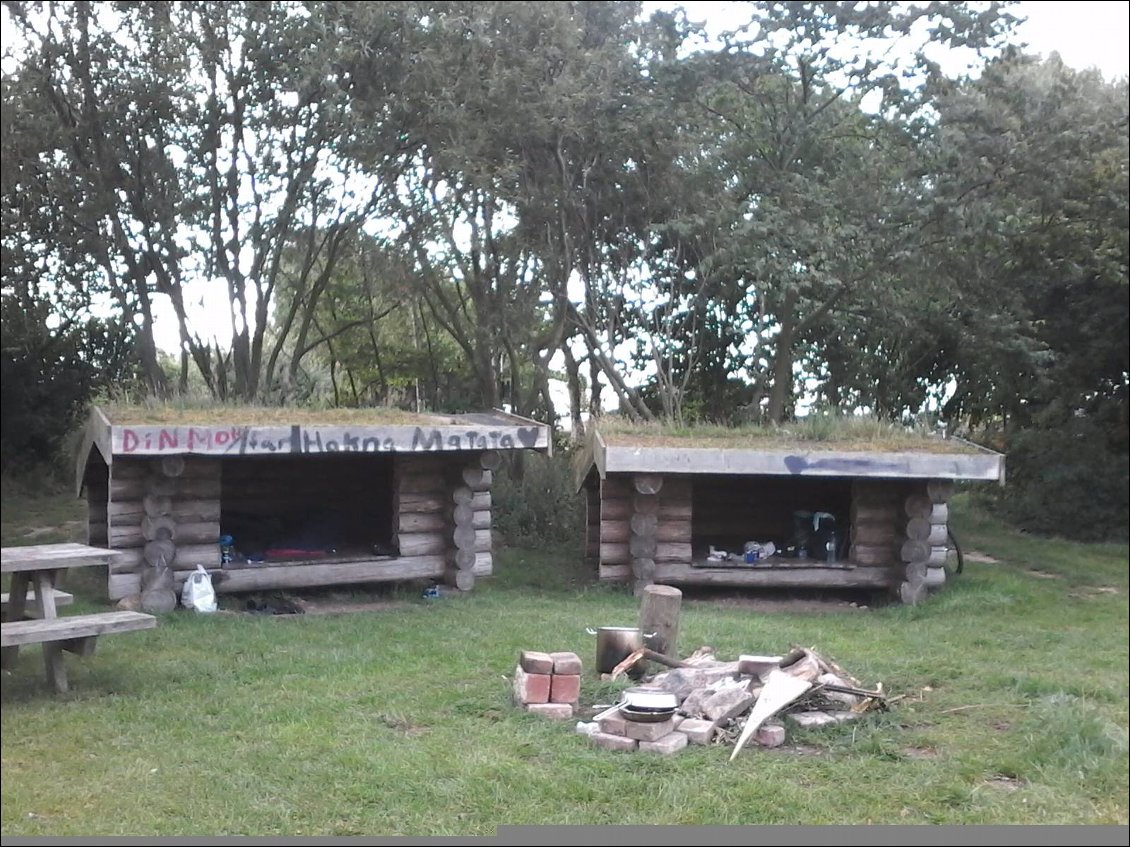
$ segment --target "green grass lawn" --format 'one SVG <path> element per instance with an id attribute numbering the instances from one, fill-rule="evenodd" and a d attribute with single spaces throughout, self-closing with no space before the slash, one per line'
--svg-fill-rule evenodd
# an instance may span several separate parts
<path id="1" fill-rule="evenodd" d="M 358 592 L 352 597 L 384 604 L 348 614 L 265 617 L 234 613 L 165 615 L 157 629 L 104 639 L 90 659 L 67 658 L 73 691 L 60 698 L 46 692 L 38 649 L 25 649 L 2 689 L 2 830 L 5 835 L 352 834 L 491 834 L 499 824 L 1127 823 L 1128 546 L 1084 545 L 1018 536 L 958 501 L 956 528 L 964 546 L 1000 560 L 969 563 L 951 589 L 917 608 L 877 604 L 762 602 L 767 594 L 685 595 L 680 652 L 709 643 L 724 658 L 812 645 L 865 682 L 905 696 L 893 709 L 847 726 L 792 734 L 783 749 L 747 749 L 731 764 L 727 747 L 698 747 L 669 758 L 602 752 L 566 725 L 527 715 L 510 706 L 508 679 L 520 649 L 576 650 L 587 662 L 582 699 L 608 703 L 616 690 L 593 673 L 594 642 L 585 626 L 634 624 L 638 602 L 625 591 L 594 585 L 572 551 L 507 550 L 496 557 L 496 575 L 466 596 L 424 602 L 415 585 Z M 3 491 L 3 545 L 64 540 L 82 511 L 70 498 L 35 497 L 9 487 Z M 80 581 L 78 609 L 99 606 Z"/>

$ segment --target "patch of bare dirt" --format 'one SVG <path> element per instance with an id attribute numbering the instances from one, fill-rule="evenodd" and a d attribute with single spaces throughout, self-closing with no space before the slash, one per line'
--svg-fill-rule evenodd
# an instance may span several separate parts
<path id="1" fill-rule="evenodd" d="M 939 752 L 936 748 L 929 746 L 911 746 L 902 748 L 901 752 L 905 756 L 910 759 L 924 760 L 938 758 Z"/>
<path id="2" fill-rule="evenodd" d="M 826 752 L 824 749 L 810 745 L 794 744 L 787 744 L 777 748 L 769 748 L 781 753 L 804 756 L 823 756 Z"/>
<path id="3" fill-rule="evenodd" d="M 1074 599 L 1093 599 L 1104 596 L 1117 595 L 1122 593 L 1119 588 L 1111 586 L 1093 586 L 1080 591 L 1071 592 L 1067 595 Z"/>
<path id="4" fill-rule="evenodd" d="M 415 737 L 423 734 L 428 731 L 428 727 L 414 724 L 402 716 L 391 714 L 383 714 L 378 716 L 377 720 L 387 727 L 401 733 L 407 737 Z"/>
<path id="5" fill-rule="evenodd" d="M 295 601 L 303 610 L 305 614 L 320 615 L 340 614 L 362 612 L 385 612 L 404 608 L 409 604 L 399 600 L 353 600 L 338 598 L 323 598 L 313 599 L 303 598 Z"/>
<path id="6" fill-rule="evenodd" d="M 996 774 L 987 778 L 983 784 L 988 787 L 1003 791 L 1010 792 L 1015 791 L 1023 787 L 1023 780 L 1018 778 L 1001 774 Z"/>
<path id="7" fill-rule="evenodd" d="M 997 564 L 1001 561 L 981 551 L 974 550 L 963 553 L 964 561 L 990 564 Z"/>
<path id="8" fill-rule="evenodd" d="M 1054 580 L 1063 579 L 1062 575 L 1033 569 L 1027 569 L 1025 572 L 1030 575 L 1043 579 L 1050 579 Z"/>
<path id="9" fill-rule="evenodd" d="M 683 587 L 684 594 L 687 599 L 703 599 L 720 606 L 738 607 L 764 613 L 855 613 L 867 611 L 875 601 L 869 596 L 854 598 L 844 595 L 791 594 L 735 591 L 727 592 L 692 592 Z"/>

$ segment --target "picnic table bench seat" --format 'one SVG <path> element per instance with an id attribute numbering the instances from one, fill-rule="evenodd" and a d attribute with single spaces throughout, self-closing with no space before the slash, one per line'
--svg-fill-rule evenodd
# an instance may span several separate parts
<path id="1" fill-rule="evenodd" d="M 63 647 L 74 652 L 89 652 L 97 636 L 137 630 L 155 628 L 158 620 L 152 615 L 131 611 L 114 611 L 108 612 L 77 615 L 60 618 L 38 619 L 4 622 L 0 628 L 0 647 L 15 647 L 28 644 L 54 642 L 64 642 Z"/>
<path id="2" fill-rule="evenodd" d="M 73 594 L 58 589 L 54 589 L 53 594 L 56 607 L 71 605 L 74 599 Z M 29 589 L 26 598 L 25 615 L 30 615 L 34 613 L 34 608 L 36 601 L 36 597 L 34 589 Z M 9 593 L 5 592 L 0 595 L 0 608 L 6 614 L 9 602 Z"/>

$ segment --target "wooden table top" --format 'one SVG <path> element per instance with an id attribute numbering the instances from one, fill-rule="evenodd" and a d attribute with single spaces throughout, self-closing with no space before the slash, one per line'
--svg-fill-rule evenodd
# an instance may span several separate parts
<path id="1" fill-rule="evenodd" d="M 117 551 L 75 543 L 61 543 L 0 548 L 0 572 L 6 573 L 64 568 L 105 565 L 121 554 Z"/>

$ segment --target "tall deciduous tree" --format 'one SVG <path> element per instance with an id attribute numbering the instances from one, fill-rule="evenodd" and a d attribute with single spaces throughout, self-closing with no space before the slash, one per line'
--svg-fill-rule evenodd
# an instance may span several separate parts
<path id="1" fill-rule="evenodd" d="M 166 390 L 153 331 L 156 303 L 166 297 L 179 323 L 184 384 L 190 357 L 216 396 L 257 397 L 266 363 L 278 354 L 264 349 L 283 252 L 296 244 L 304 249 L 307 265 L 333 263 L 341 241 L 371 214 L 381 180 L 355 178 L 353 160 L 344 153 L 353 138 L 348 89 L 354 82 L 342 72 L 344 45 L 334 37 L 331 4 L 239 3 L 44 4 L 9 2 L 6 7 L 27 48 L 14 71 L 24 89 L 38 99 L 34 114 L 45 121 L 38 130 L 52 142 L 28 165 L 48 171 L 57 189 L 48 198 L 58 214 L 88 236 L 74 247 L 97 262 L 103 282 L 127 320 L 139 324 L 139 353 L 152 391 Z M 191 281 L 206 287 L 209 301 L 230 303 L 230 337 L 213 340 L 192 323 L 188 300 Z M 311 278 L 301 301 L 311 307 L 325 286 Z M 283 328 L 301 334 L 309 326 L 301 314 Z M 298 232 L 318 234 L 295 242 Z"/>

